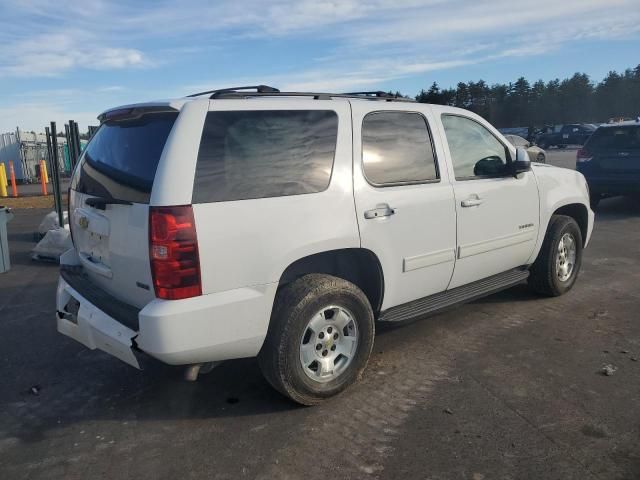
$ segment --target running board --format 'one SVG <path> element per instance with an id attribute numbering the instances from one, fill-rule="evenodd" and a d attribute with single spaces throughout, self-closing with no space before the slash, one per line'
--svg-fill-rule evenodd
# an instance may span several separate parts
<path id="1" fill-rule="evenodd" d="M 529 270 L 523 267 L 492 276 L 481 280 L 404 304 L 390 308 L 382 313 L 378 320 L 386 322 L 396 322 L 430 314 L 446 309 L 455 305 L 465 303 L 492 294 L 521 283 L 529 277 Z"/>

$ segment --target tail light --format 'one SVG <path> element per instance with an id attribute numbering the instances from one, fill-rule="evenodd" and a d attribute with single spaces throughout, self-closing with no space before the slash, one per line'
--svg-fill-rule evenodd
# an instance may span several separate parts
<path id="1" fill-rule="evenodd" d="M 577 163 L 589 162 L 592 158 L 592 155 L 585 147 L 578 149 L 577 153 L 576 158 Z"/>
<path id="2" fill-rule="evenodd" d="M 156 296 L 163 299 L 173 300 L 194 297 L 202 294 L 200 272 L 197 238 L 193 213 L 191 205 L 184 206 L 158 207 L 150 207 L 150 261 L 152 275 Z"/>

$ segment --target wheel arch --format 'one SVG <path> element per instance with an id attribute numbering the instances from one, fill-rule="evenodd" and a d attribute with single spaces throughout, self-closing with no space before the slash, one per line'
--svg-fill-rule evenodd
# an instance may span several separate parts
<path id="1" fill-rule="evenodd" d="M 564 215 L 573 218 L 580 228 L 583 243 L 586 242 L 588 235 L 588 209 L 583 203 L 572 203 L 564 205 L 556 209 L 551 215 Z"/>
<path id="2" fill-rule="evenodd" d="M 344 279 L 358 286 L 367 297 L 376 316 L 380 311 L 384 295 L 384 276 L 381 264 L 374 252 L 363 248 L 346 248 L 315 253 L 301 258 L 291 263 L 283 272 L 280 278 L 278 288 L 279 289 L 306 274 L 317 273 L 330 275 Z"/>

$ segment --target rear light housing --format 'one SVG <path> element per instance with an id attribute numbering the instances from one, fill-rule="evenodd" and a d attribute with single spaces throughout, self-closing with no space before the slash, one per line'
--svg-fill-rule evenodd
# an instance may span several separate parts
<path id="1" fill-rule="evenodd" d="M 156 296 L 161 299 L 174 300 L 194 297 L 202 294 L 198 247 L 193 211 L 191 205 L 183 206 L 157 207 L 150 207 L 149 246 L 151 272 Z"/>
<path id="2" fill-rule="evenodd" d="M 579 163 L 587 162 L 591 161 L 592 157 L 592 155 L 585 147 L 578 149 L 576 156 L 576 162 Z"/>

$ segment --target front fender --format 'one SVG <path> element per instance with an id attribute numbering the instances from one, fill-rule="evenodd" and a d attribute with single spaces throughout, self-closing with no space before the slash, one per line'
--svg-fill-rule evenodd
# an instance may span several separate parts
<path id="1" fill-rule="evenodd" d="M 584 240 L 585 248 L 589 242 L 593 226 L 594 214 L 589 205 L 589 193 L 587 184 L 583 175 L 577 171 L 543 164 L 532 164 L 532 168 L 538 184 L 540 204 L 540 227 L 535 247 L 529 263 L 533 263 L 537 257 L 543 242 L 552 215 L 561 208 L 571 205 L 583 205 L 587 212 L 587 234 Z"/>

